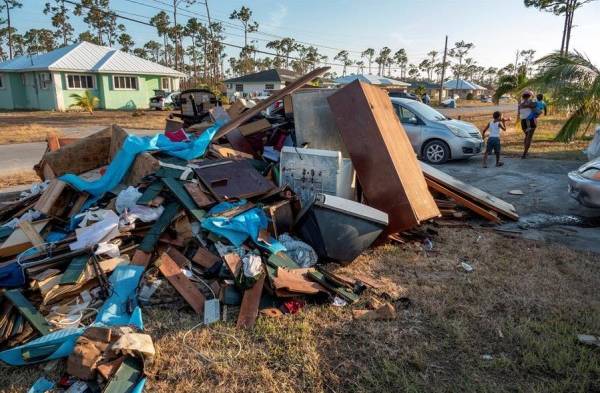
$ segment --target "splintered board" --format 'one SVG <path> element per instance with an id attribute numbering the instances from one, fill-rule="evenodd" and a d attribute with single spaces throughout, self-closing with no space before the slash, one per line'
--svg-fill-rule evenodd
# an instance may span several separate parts
<path id="1" fill-rule="evenodd" d="M 157 262 L 158 267 L 161 272 L 192 308 L 197 314 L 202 314 L 205 298 L 203 294 L 198 289 L 184 274 L 181 269 L 177 264 L 167 253 L 163 253 Z"/>
<path id="2" fill-rule="evenodd" d="M 4 291 L 4 295 L 32 325 L 37 331 L 43 335 L 46 335 L 50 333 L 50 325 L 40 312 L 28 301 L 18 289 Z"/>
<path id="3" fill-rule="evenodd" d="M 439 184 L 445 188 L 467 199 L 494 211 L 511 220 L 518 220 L 519 216 L 514 206 L 511 204 L 480 189 L 465 183 L 454 177 L 425 163 L 420 164 L 425 177 Z"/>
<path id="4" fill-rule="evenodd" d="M 441 215 L 429 191 L 410 141 L 397 117 L 387 93 L 383 89 L 356 81 L 349 84 L 328 98 L 336 123 L 353 164 L 365 196 L 367 204 L 387 213 L 389 217 L 388 234 L 410 229 L 424 221 Z"/>

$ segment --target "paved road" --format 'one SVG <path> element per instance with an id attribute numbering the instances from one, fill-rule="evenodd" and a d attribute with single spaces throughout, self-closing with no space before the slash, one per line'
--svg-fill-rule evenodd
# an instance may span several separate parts
<path id="1" fill-rule="evenodd" d="M 26 170 L 31 170 L 34 165 L 39 162 L 46 148 L 46 142 L 34 142 L 28 143 L 5 145 L 0 145 L 0 176 Z M 103 129 L 106 126 L 88 126 L 84 128 L 80 127 L 73 127 L 60 129 L 66 135 L 71 136 L 84 137 L 94 133 Z M 156 130 L 152 130 L 126 129 L 126 131 L 140 135 L 152 135 L 156 133 Z"/>
<path id="2" fill-rule="evenodd" d="M 468 160 L 450 162 L 439 167 L 443 171 L 464 181 L 511 203 L 515 206 L 521 218 L 520 223 L 508 223 L 504 225 L 505 229 L 520 231 L 524 238 L 562 243 L 572 248 L 592 251 L 600 253 L 600 228 L 589 228 L 556 224 L 543 228 L 523 230 L 523 226 L 533 222 L 544 226 L 552 220 L 566 222 L 578 217 L 600 217 L 600 209 L 591 209 L 583 207 L 568 195 L 567 180 L 568 172 L 576 169 L 583 163 L 578 161 L 536 159 L 504 158 L 505 165 L 499 168 L 491 166 L 485 169 L 481 167 L 481 157 L 475 157 Z M 524 195 L 518 196 L 507 193 L 516 189 L 521 190 Z"/>

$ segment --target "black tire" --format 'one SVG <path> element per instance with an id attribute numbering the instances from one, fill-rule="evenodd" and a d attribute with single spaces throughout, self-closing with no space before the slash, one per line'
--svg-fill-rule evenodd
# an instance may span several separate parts
<path id="1" fill-rule="evenodd" d="M 439 140 L 433 140 L 426 143 L 422 151 L 422 156 L 423 160 L 431 164 L 436 165 L 442 164 L 446 162 L 450 159 L 450 149 L 448 145 L 443 141 Z"/>

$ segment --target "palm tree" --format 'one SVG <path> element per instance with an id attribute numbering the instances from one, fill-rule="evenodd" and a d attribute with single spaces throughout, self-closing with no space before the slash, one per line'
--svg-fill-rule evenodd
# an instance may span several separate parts
<path id="1" fill-rule="evenodd" d="M 367 48 L 366 50 L 361 53 L 361 58 L 365 58 L 365 56 L 368 60 L 368 66 L 369 74 L 371 74 L 371 65 L 375 54 L 375 50 L 372 48 Z"/>
<path id="2" fill-rule="evenodd" d="M 518 89 L 533 87 L 550 91 L 555 100 L 554 104 L 559 108 L 563 108 L 569 111 L 569 117 L 557 135 L 555 140 L 564 142 L 569 141 L 576 137 L 580 132 L 585 133 L 594 124 L 600 122 L 600 69 L 596 66 L 584 55 L 576 51 L 562 55 L 558 51 L 543 57 L 534 63 L 540 67 L 541 73 L 536 77 L 519 86 Z"/>
<path id="3" fill-rule="evenodd" d="M 68 107 L 78 107 L 89 112 L 91 115 L 95 108 L 99 103 L 99 98 L 93 95 L 90 90 L 86 90 L 84 94 L 80 95 L 81 94 L 71 94 L 70 96 L 75 102 Z"/>

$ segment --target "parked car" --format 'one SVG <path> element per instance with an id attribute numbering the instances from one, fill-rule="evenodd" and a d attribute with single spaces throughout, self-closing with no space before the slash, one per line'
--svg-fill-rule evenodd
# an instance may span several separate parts
<path id="1" fill-rule="evenodd" d="M 403 126 L 417 155 L 425 161 L 434 164 L 441 164 L 452 159 L 463 159 L 481 153 L 483 146 L 483 140 L 479 130 L 474 124 L 449 118 L 429 106 L 414 100 L 399 98 L 390 98 L 399 119 Z"/>
<path id="2" fill-rule="evenodd" d="M 412 93 L 406 92 L 390 92 L 389 95 L 391 97 L 398 98 L 402 98 L 414 100 L 419 101 L 419 99 L 417 95 Z"/>
<path id="3" fill-rule="evenodd" d="M 570 196 L 577 200 L 581 205 L 592 208 L 600 208 L 600 157 L 597 157 L 568 174 L 569 192 Z"/>
<path id="4" fill-rule="evenodd" d="M 166 93 L 161 95 L 161 94 L 155 96 L 150 99 L 150 103 L 149 105 L 151 109 L 161 110 L 170 109 L 178 109 L 180 105 L 179 100 L 180 92 L 173 92 L 171 93 Z"/>

